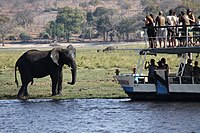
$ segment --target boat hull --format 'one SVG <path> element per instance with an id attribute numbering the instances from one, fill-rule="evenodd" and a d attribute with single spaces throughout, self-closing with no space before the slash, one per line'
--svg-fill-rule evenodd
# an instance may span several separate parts
<path id="1" fill-rule="evenodd" d="M 168 84 L 168 87 L 166 92 L 165 90 L 163 94 L 159 89 L 163 89 L 161 84 L 158 85 L 154 83 L 145 83 L 144 79 L 143 82 L 144 83 L 139 83 L 139 82 L 134 79 L 136 79 L 135 76 L 129 75 L 122 75 L 118 76 L 114 76 L 114 77 L 118 82 L 121 86 L 127 95 L 134 101 L 172 101 L 200 101 L 200 84 Z"/>
<path id="2" fill-rule="evenodd" d="M 159 95 L 155 92 L 128 92 L 130 93 L 126 93 L 131 99 L 133 101 L 189 101 L 187 102 L 192 101 L 200 101 L 200 93 L 184 93 L 178 92 L 180 93 L 175 93 L 175 92 L 163 95 Z"/>

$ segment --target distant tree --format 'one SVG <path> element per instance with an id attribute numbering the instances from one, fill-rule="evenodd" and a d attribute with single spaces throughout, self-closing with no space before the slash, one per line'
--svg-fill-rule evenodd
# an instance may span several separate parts
<path id="1" fill-rule="evenodd" d="M 79 4 L 79 6 L 87 10 L 88 6 L 88 3 L 87 2 L 83 2 Z"/>
<path id="2" fill-rule="evenodd" d="M 144 7 L 144 13 L 147 14 L 152 13 L 157 14 L 157 13 L 159 10 L 160 4 L 159 6 L 158 0 L 141 0 L 141 2 Z"/>
<path id="3" fill-rule="evenodd" d="M 108 33 L 113 30 L 112 19 L 113 14 L 114 16 L 114 10 L 112 9 L 110 9 L 102 7 L 97 7 L 93 14 L 94 17 L 97 17 L 95 18 L 96 24 L 96 28 L 99 33 L 103 36 L 103 40 L 106 41 L 107 41 L 109 35 Z"/>
<path id="4" fill-rule="evenodd" d="M 56 19 L 56 23 L 61 24 L 64 26 L 65 37 L 66 37 L 68 43 L 69 41 L 70 35 L 74 33 L 74 34 L 79 33 L 81 29 L 81 25 L 84 19 L 83 13 L 78 9 L 76 8 L 74 9 L 69 7 L 65 7 L 61 9 L 58 12 L 57 18 Z"/>
<path id="5" fill-rule="evenodd" d="M 136 19 L 134 18 L 123 18 L 116 28 L 116 29 L 118 33 L 118 37 L 121 38 L 126 38 L 126 41 L 130 40 L 129 39 L 129 34 L 135 31 L 136 28 L 134 24 L 136 21 Z"/>
<path id="6" fill-rule="evenodd" d="M 114 14 L 114 10 L 113 9 L 109 9 L 104 7 L 97 7 L 93 14 L 95 17 L 101 17 L 107 15 L 108 16 L 109 15 L 113 15 Z"/>
<path id="7" fill-rule="evenodd" d="M 125 0 L 122 0 L 118 1 L 118 3 L 121 7 L 123 9 L 127 10 L 131 8 L 131 4 L 127 1 Z"/>
<path id="8" fill-rule="evenodd" d="M 25 29 L 26 27 L 31 25 L 33 23 L 33 19 L 34 17 L 32 13 L 32 11 L 28 10 L 24 10 L 26 11 L 21 11 L 15 15 L 15 19 L 18 25 L 19 25 Z"/>
<path id="9" fill-rule="evenodd" d="M 94 27 L 93 28 L 94 24 L 94 19 L 93 12 L 89 11 L 88 13 L 87 11 L 86 17 L 86 21 L 87 21 L 85 25 L 86 25 L 86 28 L 84 30 L 85 34 L 85 38 L 89 39 L 88 38 L 91 40 L 92 36 L 92 30 Z"/>
<path id="10" fill-rule="evenodd" d="M 192 12 L 200 13 L 200 7 L 199 9 L 200 5 L 200 1 L 198 0 L 182 0 L 183 2 L 183 6 L 188 7 L 186 8 L 190 8 L 194 11 Z"/>
<path id="11" fill-rule="evenodd" d="M 87 4 L 94 6 L 95 7 L 102 2 L 100 1 L 102 0 L 92 0 Z"/>
<path id="12" fill-rule="evenodd" d="M 10 18 L 8 18 L 8 17 L 4 15 L 0 15 L 0 30 L 1 38 L 2 46 L 4 46 L 5 42 L 4 44 L 4 39 L 7 33 L 8 34 L 11 30 L 12 24 L 10 22 Z"/>
<path id="13" fill-rule="evenodd" d="M 54 21 L 50 21 L 48 27 L 47 25 L 46 31 L 49 35 L 49 37 L 50 35 L 52 39 L 58 38 L 59 40 L 60 38 L 65 36 L 64 27 L 64 25 L 62 24 L 57 23 Z"/>

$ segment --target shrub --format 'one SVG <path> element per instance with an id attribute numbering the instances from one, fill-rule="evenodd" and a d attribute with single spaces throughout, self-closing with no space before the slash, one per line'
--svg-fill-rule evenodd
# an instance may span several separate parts
<path id="1" fill-rule="evenodd" d="M 42 32 L 40 33 L 40 37 L 42 37 L 44 39 L 49 39 L 50 37 L 50 35 L 46 32 Z"/>
<path id="2" fill-rule="evenodd" d="M 28 42 L 28 41 L 33 39 L 31 36 L 24 32 L 22 32 L 22 34 L 21 32 L 19 36 L 22 41 Z"/>

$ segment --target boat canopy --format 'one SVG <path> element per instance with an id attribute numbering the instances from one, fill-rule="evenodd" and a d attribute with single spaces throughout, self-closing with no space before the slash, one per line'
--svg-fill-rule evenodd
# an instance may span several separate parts
<path id="1" fill-rule="evenodd" d="M 170 48 L 154 48 L 142 49 L 139 54 L 141 55 L 146 54 L 155 55 L 159 53 L 162 54 L 179 54 L 179 55 L 187 53 L 200 53 L 200 47 L 198 46 L 194 46 L 196 47 L 186 47 Z"/>

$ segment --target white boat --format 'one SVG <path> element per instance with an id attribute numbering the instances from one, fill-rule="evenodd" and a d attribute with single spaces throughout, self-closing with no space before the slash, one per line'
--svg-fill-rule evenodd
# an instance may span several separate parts
<path id="1" fill-rule="evenodd" d="M 140 57 L 136 68 L 136 72 L 133 74 L 118 74 L 114 76 L 114 78 L 121 86 L 125 92 L 131 99 L 132 100 L 154 100 L 175 101 L 200 101 L 200 77 L 184 76 L 183 75 L 184 70 L 188 57 L 189 59 L 188 53 L 195 53 L 199 54 L 200 52 L 200 47 L 194 46 L 196 47 L 191 47 L 169 48 L 160 48 L 146 49 L 142 49 L 139 53 Z M 152 55 L 161 54 L 175 54 L 182 55 L 180 58 L 180 64 L 184 66 L 182 66 L 182 71 L 177 71 L 177 73 L 173 75 L 169 74 L 169 77 L 166 73 L 166 69 L 161 69 L 155 70 L 155 78 L 154 76 L 155 81 L 152 83 L 148 82 L 148 76 L 142 74 L 146 57 L 146 56 L 154 54 Z"/>

